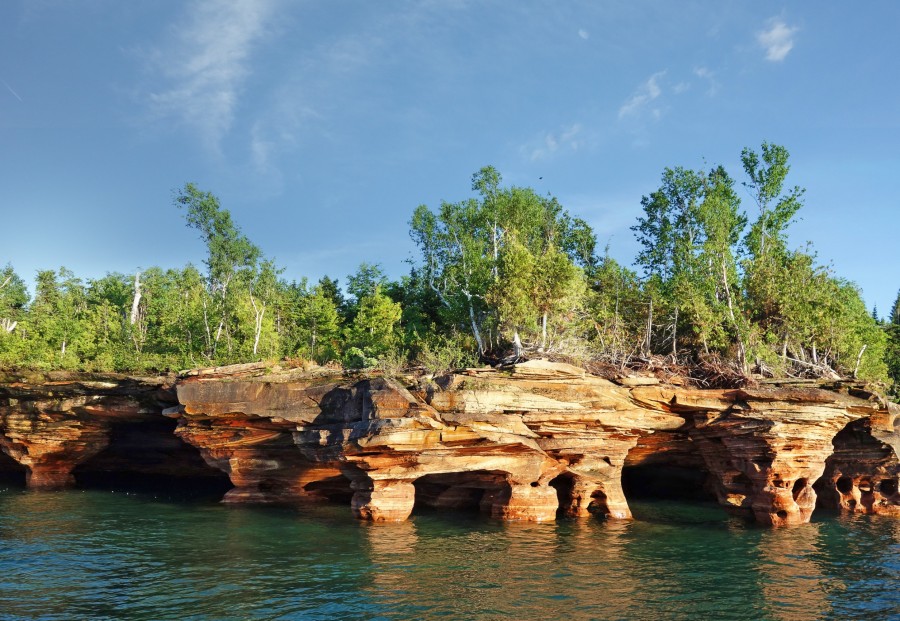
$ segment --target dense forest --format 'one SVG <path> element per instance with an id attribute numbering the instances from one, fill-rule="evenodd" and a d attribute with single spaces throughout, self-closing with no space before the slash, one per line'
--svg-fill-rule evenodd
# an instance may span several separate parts
<path id="1" fill-rule="evenodd" d="M 204 268 L 149 269 L 133 274 L 110 273 L 99 279 L 83 280 L 65 268 L 38 272 L 32 295 L 11 264 L 0 271 L 0 366 L 133 371 L 163 370 L 282 358 L 340 364 L 348 368 L 422 366 L 434 372 L 473 363 L 542 355 L 623 368 L 659 365 L 714 369 L 740 376 L 853 377 L 900 386 L 900 294 L 887 319 L 867 311 L 856 285 L 832 274 L 809 247 L 789 248 L 787 231 L 803 203 L 803 189 L 787 185 L 789 158 L 786 148 L 764 142 L 759 150 L 743 149 L 740 183 L 721 165 L 705 170 L 666 168 L 657 190 L 641 199 L 642 214 L 632 228 L 641 247 L 634 272 L 597 247 L 595 234 L 585 221 L 568 213 L 556 199 L 528 188 L 503 186 L 499 171 L 487 166 L 473 175 L 471 198 L 415 209 L 408 226 L 417 251 L 407 276 L 392 282 L 376 264 L 365 263 L 340 286 L 337 279 L 286 281 L 282 269 L 246 236 L 214 195 L 187 183 L 173 199 L 207 247 Z M 740 197 L 751 197 L 746 210 Z"/>

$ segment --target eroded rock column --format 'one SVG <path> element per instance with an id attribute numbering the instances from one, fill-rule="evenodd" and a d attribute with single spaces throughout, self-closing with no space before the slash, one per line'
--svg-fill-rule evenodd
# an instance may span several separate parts
<path id="1" fill-rule="evenodd" d="M 536 482 L 532 483 L 511 483 L 503 488 L 486 494 L 490 504 L 490 515 L 495 518 L 507 520 L 541 522 L 555 520 L 559 504 L 557 493 L 555 489 L 544 483 Z"/>
<path id="2" fill-rule="evenodd" d="M 802 408 L 790 402 L 753 402 L 751 407 L 742 406 L 724 414 L 697 414 L 691 435 L 715 480 L 714 490 L 720 503 L 734 512 L 751 514 L 758 523 L 773 526 L 801 524 L 809 521 L 816 504 L 816 494 L 811 485 L 823 474 L 826 460 L 833 451 L 831 440 L 842 427 L 858 416 L 838 405 L 824 404 L 812 393 Z"/>
<path id="3" fill-rule="evenodd" d="M 351 502 L 351 508 L 354 515 L 359 519 L 377 522 L 397 522 L 406 520 L 412 513 L 415 502 L 415 488 L 412 482 L 407 480 L 385 479 L 374 479 L 367 477 L 360 477 L 355 479 L 351 485 L 354 492 Z"/>
<path id="4" fill-rule="evenodd" d="M 822 495 L 822 503 L 826 506 L 850 513 L 856 513 L 900 516 L 900 412 L 900 407 L 890 403 L 889 408 L 869 418 L 852 422 L 836 436 L 833 443 L 835 448 L 834 454 L 828 460 L 825 474 L 817 486 Z"/>
<path id="5" fill-rule="evenodd" d="M 26 484 L 29 489 L 60 489 L 73 486 L 75 482 L 72 472 L 76 466 L 100 452 L 108 445 L 108 427 L 99 420 L 82 420 L 58 411 L 42 411 L 33 407 L 31 411 L 8 411 L 0 414 L 0 449 L 26 468 Z"/>
<path id="6" fill-rule="evenodd" d="M 621 467 L 617 469 L 609 468 L 613 470 L 609 478 L 601 478 L 569 472 L 561 476 L 557 486 L 560 503 L 563 513 L 567 517 L 577 517 L 600 516 L 612 519 L 632 520 L 632 515 L 622 488 Z"/>

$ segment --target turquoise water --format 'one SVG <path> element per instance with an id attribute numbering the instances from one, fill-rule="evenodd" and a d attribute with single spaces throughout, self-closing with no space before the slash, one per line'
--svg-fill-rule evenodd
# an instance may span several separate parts
<path id="1" fill-rule="evenodd" d="M 534 525 L 496 522 L 473 515 L 423 512 L 404 524 L 372 525 L 352 520 L 347 507 L 324 505 L 298 509 L 227 507 L 211 501 L 190 501 L 104 491 L 31 492 L 0 489 L 0 619 L 218 619 L 567 619 L 779 619 L 795 621 L 818 619 L 900 619 L 900 519 L 822 517 L 807 526 L 772 531 L 756 528 L 725 516 L 716 506 L 667 503 L 634 504 L 637 521 L 622 523 L 583 520 Z"/>

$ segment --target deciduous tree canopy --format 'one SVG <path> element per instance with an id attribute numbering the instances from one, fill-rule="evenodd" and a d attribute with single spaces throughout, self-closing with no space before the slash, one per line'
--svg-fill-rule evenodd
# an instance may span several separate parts
<path id="1" fill-rule="evenodd" d="M 597 252 L 595 234 L 585 221 L 568 213 L 556 199 L 524 187 L 504 186 L 500 173 L 490 165 L 473 174 L 469 198 L 414 210 L 409 226 L 417 250 L 408 276 L 392 282 L 378 264 L 362 263 L 342 292 L 336 279 L 325 277 L 311 287 L 306 280 L 287 282 L 279 265 L 246 237 L 214 195 L 189 183 L 175 193 L 174 201 L 206 247 L 205 273 L 190 265 L 178 270 L 149 269 L 84 281 L 64 268 L 38 272 L 33 297 L 11 264 L 0 270 L 0 364 L 36 367 L 117 370 L 163 369 L 288 357 L 366 367 L 387 360 L 421 363 L 436 369 L 488 359 L 550 354 L 622 365 L 646 364 L 653 355 L 689 365 L 713 357 L 743 374 L 846 375 L 900 384 L 900 295 L 883 324 L 866 310 L 856 285 L 834 276 L 809 247 L 790 248 L 788 230 L 803 204 L 803 189 L 788 185 L 789 153 L 784 147 L 763 142 L 759 150 L 742 150 L 740 183 L 721 165 L 702 170 L 677 167 L 663 169 L 659 188 L 640 200 L 641 214 L 632 228 L 641 249 L 635 261 L 640 274 Z M 750 196 L 750 208 L 745 210 L 740 196 Z"/>

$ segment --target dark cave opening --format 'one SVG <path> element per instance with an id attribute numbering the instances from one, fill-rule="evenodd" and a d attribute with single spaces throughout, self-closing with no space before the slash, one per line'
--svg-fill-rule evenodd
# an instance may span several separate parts
<path id="1" fill-rule="evenodd" d="M 498 494 L 509 490 L 506 473 L 487 471 L 462 472 L 426 475 L 414 481 L 415 491 L 415 511 L 424 510 L 449 510 L 463 512 L 490 512 L 491 505 Z"/>
<path id="2" fill-rule="evenodd" d="M 710 490 L 707 484 L 709 473 L 702 469 L 661 463 L 623 467 L 622 484 L 626 498 L 638 500 L 677 500 L 695 502 L 715 501 L 715 495 Z"/>
<path id="3" fill-rule="evenodd" d="M 5 453 L 0 450 L 0 487 L 25 488 L 26 482 L 27 469 Z"/>
<path id="4" fill-rule="evenodd" d="M 73 469 L 77 488 L 161 494 L 173 497 L 198 498 L 221 498 L 232 486 L 228 475 L 205 462 L 198 449 L 184 442 L 173 433 L 178 421 L 160 416 L 154 416 L 135 421 L 120 421 L 112 424 L 109 433 L 109 444 L 104 450 Z"/>

